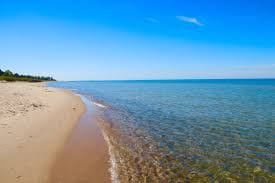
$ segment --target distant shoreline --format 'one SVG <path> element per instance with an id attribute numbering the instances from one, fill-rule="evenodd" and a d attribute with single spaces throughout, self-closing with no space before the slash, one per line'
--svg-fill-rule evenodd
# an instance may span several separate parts
<path id="1" fill-rule="evenodd" d="M 13 72 L 9 70 L 3 71 L 0 68 L 0 81 L 14 82 L 17 81 L 31 82 L 35 82 L 52 81 L 57 81 L 52 77 L 46 76 L 48 77 L 42 76 L 25 75 L 22 74 L 14 73 Z"/>

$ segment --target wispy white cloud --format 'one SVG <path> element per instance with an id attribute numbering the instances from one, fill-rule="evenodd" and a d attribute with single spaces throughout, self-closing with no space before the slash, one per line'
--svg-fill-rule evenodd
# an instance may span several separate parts
<path id="1" fill-rule="evenodd" d="M 159 23 L 161 22 L 157 19 L 152 17 L 149 17 L 145 19 L 149 22 L 155 23 Z"/>
<path id="2" fill-rule="evenodd" d="M 177 19 L 181 21 L 194 24 L 198 26 L 202 26 L 205 24 L 203 24 L 195 18 L 193 17 L 180 16 L 176 16 Z"/>

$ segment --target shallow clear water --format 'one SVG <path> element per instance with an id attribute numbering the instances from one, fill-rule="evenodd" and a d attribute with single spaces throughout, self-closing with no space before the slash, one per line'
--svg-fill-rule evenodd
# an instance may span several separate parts
<path id="1" fill-rule="evenodd" d="M 109 138 L 116 160 L 118 177 L 123 182 L 217 182 L 275 182 L 275 80 L 167 80 L 165 81 L 109 81 L 57 82 L 49 83 L 50 86 L 72 89 L 78 93 L 88 96 L 95 102 L 105 105 L 100 116 L 105 121 L 100 124 Z"/>

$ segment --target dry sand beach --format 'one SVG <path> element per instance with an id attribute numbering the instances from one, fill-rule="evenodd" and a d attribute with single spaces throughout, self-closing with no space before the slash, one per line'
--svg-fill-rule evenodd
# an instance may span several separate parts
<path id="1" fill-rule="evenodd" d="M 28 183 L 40 183 L 49 182 L 52 171 L 57 165 L 60 158 L 60 154 L 64 154 L 63 150 L 74 129 L 85 110 L 85 106 L 79 97 L 64 90 L 45 87 L 44 83 L 33 83 L 15 82 L 13 83 L 0 83 L 0 172 L 0 182 L 11 183 L 17 182 Z M 91 150 L 89 151 L 91 158 L 99 156 Z M 81 169 L 81 165 L 77 167 L 71 164 L 76 169 Z M 101 170 L 107 175 L 107 169 L 103 166 L 106 170 Z M 97 163 L 101 163 L 100 158 L 97 158 Z M 63 175 L 66 176 L 66 173 L 72 173 L 63 171 Z M 90 166 L 96 166 L 94 161 Z M 91 171 L 90 174 L 98 175 Z M 91 142 L 95 141 L 92 137 Z M 98 139 L 98 130 L 96 139 Z M 55 171 L 62 171 L 57 169 Z"/>

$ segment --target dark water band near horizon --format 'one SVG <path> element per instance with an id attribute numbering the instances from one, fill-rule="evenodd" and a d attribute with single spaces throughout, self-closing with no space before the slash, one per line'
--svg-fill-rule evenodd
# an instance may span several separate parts
<path id="1" fill-rule="evenodd" d="M 275 99 L 275 79 L 235 80 L 226 80 L 179 80 L 135 81 L 89 81 L 67 82 L 49 82 L 49 86 L 54 87 L 65 88 L 87 97 L 101 109 L 98 117 L 103 120 L 101 125 L 105 134 L 108 138 L 114 158 L 117 178 L 122 182 L 248 182 L 275 182 Z"/>

